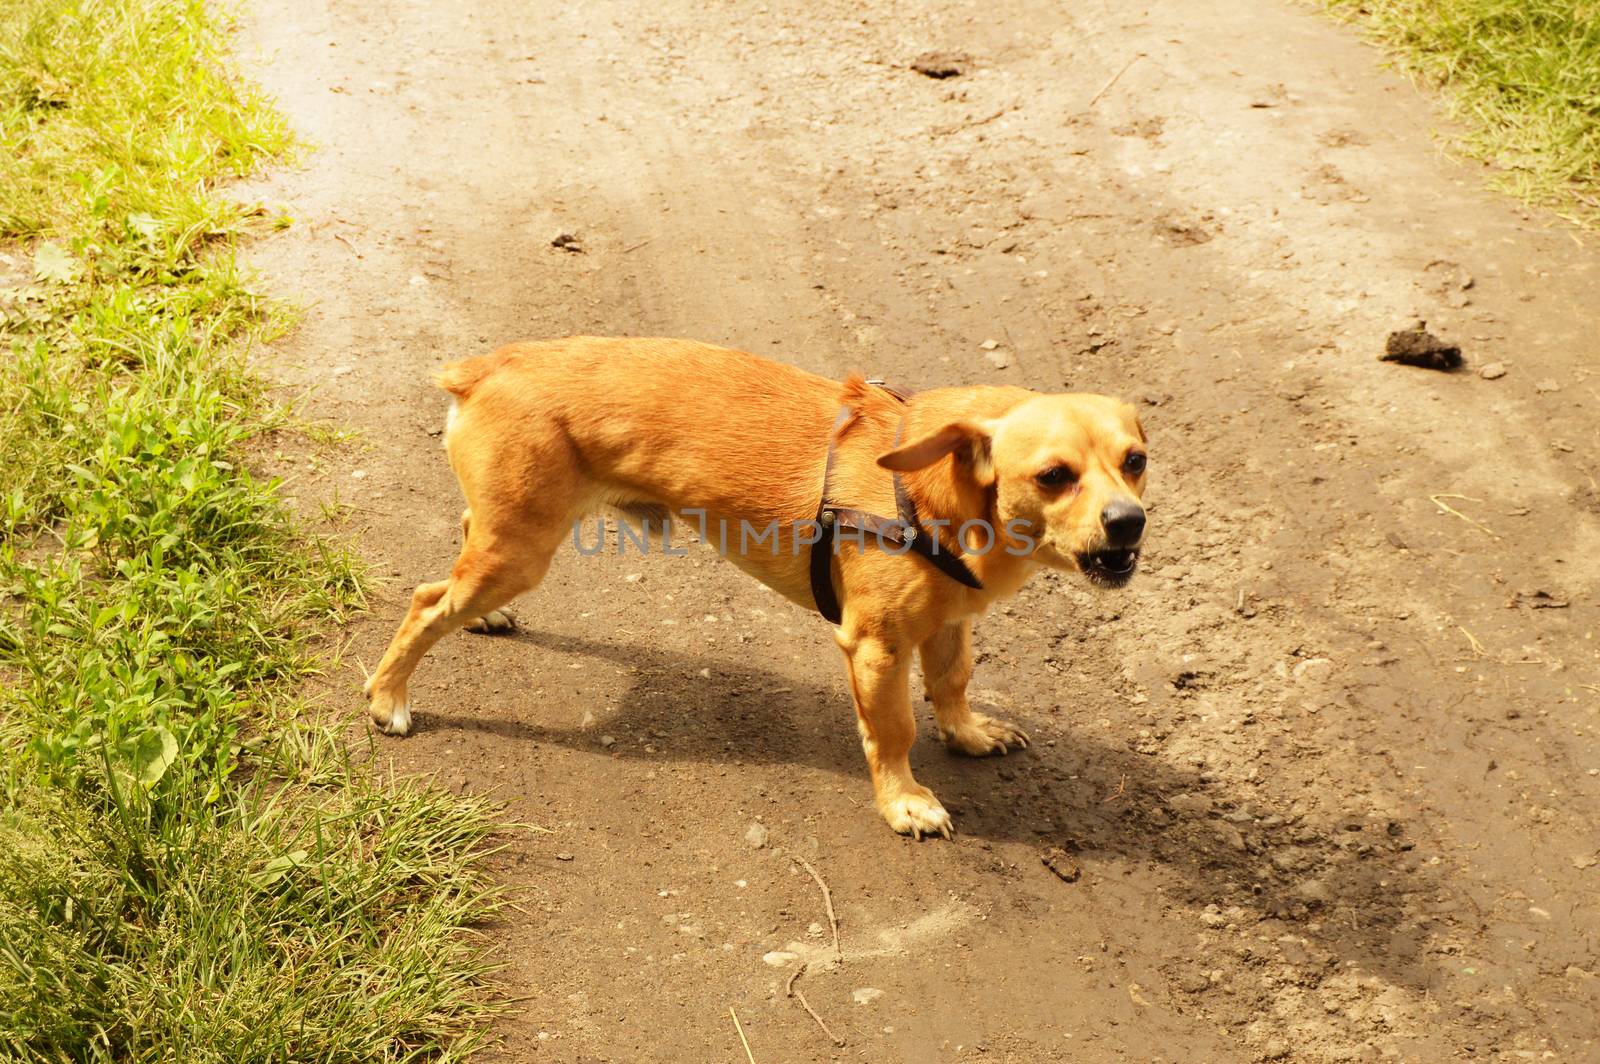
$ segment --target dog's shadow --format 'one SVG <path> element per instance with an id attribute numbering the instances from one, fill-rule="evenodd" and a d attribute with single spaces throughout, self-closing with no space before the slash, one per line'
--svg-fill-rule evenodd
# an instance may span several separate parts
<path id="1" fill-rule="evenodd" d="M 974 759 L 948 754 L 931 738 L 930 713 L 919 711 L 919 739 L 912 758 L 916 773 L 952 811 L 962 834 L 998 841 L 1064 846 L 1092 865 L 1099 857 L 1159 862 L 1177 873 L 1168 895 L 1197 907 L 1215 905 L 1205 918 L 1214 926 L 1271 921 L 1274 936 L 1297 934 L 1333 956 L 1411 985 L 1432 981 L 1419 930 L 1405 922 L 1404 898 L 1432 888 L 1414 855 L 1403 824 L 1348 819 L 1318 824 L 1299 816 L 1288 798 L 1255 790 L 1243 795 L 1193 772 L 1093 737 L 1080 728 L 1011 756 Z M 801 763 L 850 778 L 862 791 L 864 815 L 871 815 L 869 786 L 849 700 L 842 692 L 751 667 L 644 646 L 522 630 L 509 638 L 544 651 L 602 659 L 631 669 L 635 680 L 602 729 L 625 736 L 606 751 L 609 756 L 712 762 Z M 517 720 L 434 713 L 424 718 L 426 729 L 487 731 L 512 741 L 548 743 L 596 752 L 597 732 Z"/>

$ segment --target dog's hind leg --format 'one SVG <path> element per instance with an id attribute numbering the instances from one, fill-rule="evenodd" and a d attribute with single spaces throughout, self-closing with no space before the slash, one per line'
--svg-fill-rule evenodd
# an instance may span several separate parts
<path id="1" fill-rule="evenodd" d="M 513 535 L 496 536 L 476 528 L 455 563 L 450 579 L 421 585 L 414 591 L 410 608 L 373 675 L 366 684 L 370 715 L 381 731 L 401 736 L 408 732 L 411 724 L 411 708 L 406 685 L 423 655 L 443 636 L 475 619 L 482 617 L 538 585 L 563 537 L 564 525 L 561 521 L 549 521 L 516 529 Z"/>
<path id="2" fill-rule="evenodd" d="M 920 645 L 920 651 L 926 693 L 934 708 L 939 737 L 950 749 L 972 756 L 1007 753 L 1011 747 L 1026 748 L 1029 741 L 1025 733 L 1007 723 L 970 710 L 966 694 L 972 671 L 970 622 L 963 620 L 944 626 Z"/>

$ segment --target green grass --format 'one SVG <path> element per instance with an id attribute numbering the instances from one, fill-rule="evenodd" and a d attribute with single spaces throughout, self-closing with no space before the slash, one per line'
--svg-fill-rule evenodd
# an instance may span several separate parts
<path id="1" fill-rule="evenodd" d="M 1454 114 L 1466 123 L 1465 150 L 1495 167 L 1494 184 L 1532 203 L 1553 208 L 1576 223 L 1590 227 L 1600 226 L 1600 5 L 1592 0 L 1323 0 L 1331 10 L 1361 26 L 1398 55 L 1409 71 L 1442 88 Z"/>
<path id="2" fill-rule="evenodd" d="M 478 870 L 495 827 L 495 809 L 354 766 L 329 729 L 303 719 L 296 692 L 317 664 L 309 638 L 361 604 L 361 569 L 344 548 L 312 536 L 289 515 L 276 482 L 251 471 L 260 436 L 289 424 L 244 368 L 247 344 L 284 325 L 282 312 L 255 294 L 233 260 L 234 241 L 258 225 L 260 212 L 232 203 L 219 188 L 289 146 L 283 121 L 227 68 L 220 35 L 198 0 L 7 0 L 0 8 L 0 253 L 0 382 L 0 1059 L 51 1061 L 382 1061 L 460 1059 L 479 1043 L 491 1006 L 482 951 L 469 931 L 499 904 Z"/>

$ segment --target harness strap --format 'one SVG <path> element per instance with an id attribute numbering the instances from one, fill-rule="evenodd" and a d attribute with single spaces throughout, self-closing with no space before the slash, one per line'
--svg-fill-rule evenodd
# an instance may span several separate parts
<path id="1" fill-rule="evenodd" d="M 836 444 L 839 433 L 849 418 L 850 410 L 846 405 L 840 411 L 830 432 L 818 512 L 816 519 L 819 529 L 819 539 L 812 545 L 809 566 L 811 587 L 815 604 L 820 614 L 832 623 L 838 624 L 842 617 L 842 609 L 831 578 L 831 564 L 835 532 L 835 516 L 828 503 L 828 488 L 835 457 Z"/>
<path id="2" fill-rule="evenodd" d="M 851 415 L 849 408 L 843 406 L 830 433 L 818 514 L 819 538 L 812 548 L 809 570 L 814 601 L 820 614 L 831 623 L 838 624 L 842 618 L 842 609 L 831 578 L 831 565 L 838 528 L 859 530 L 922 557 L 946 575 L 967 587 L 981 591 L 983 584 L 961 558 L 959 545 L 943 551 L 939 538 L 922 527 L 915 503 L 898 472 L 891 474 L 898 518 L 893 520 L 853 508 L 833 506 L 829 500 L 829 485 L 839 434 Z M 904 402 L 908 397 L 878 381 L 870 381 Z M 896 431 L 895 444 L 899 444 L 904 427 L 903 417 Z"/>

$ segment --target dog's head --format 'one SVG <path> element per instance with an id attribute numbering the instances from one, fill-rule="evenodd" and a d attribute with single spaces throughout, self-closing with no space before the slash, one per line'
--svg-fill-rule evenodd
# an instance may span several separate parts
<path id="1" fill-rule="evenodd" d="M 1032 395 L 994 417 L 962 418 L 879 458 L 879 466 L 903 472 L 925 469 L 950 456 L 958 491 L 987 497 L 998 549 L 1016 550 L 1018 542 L 1034 541 L 1033 558 L 1047 565 L 1081 572 L 1099 586 L 1122 587 L 1134 574 L 1145 529 L 1145 513 L 1141 500 L 1147 481 L 1145 436 L 1131 405 L 1098 394 Z"/>

